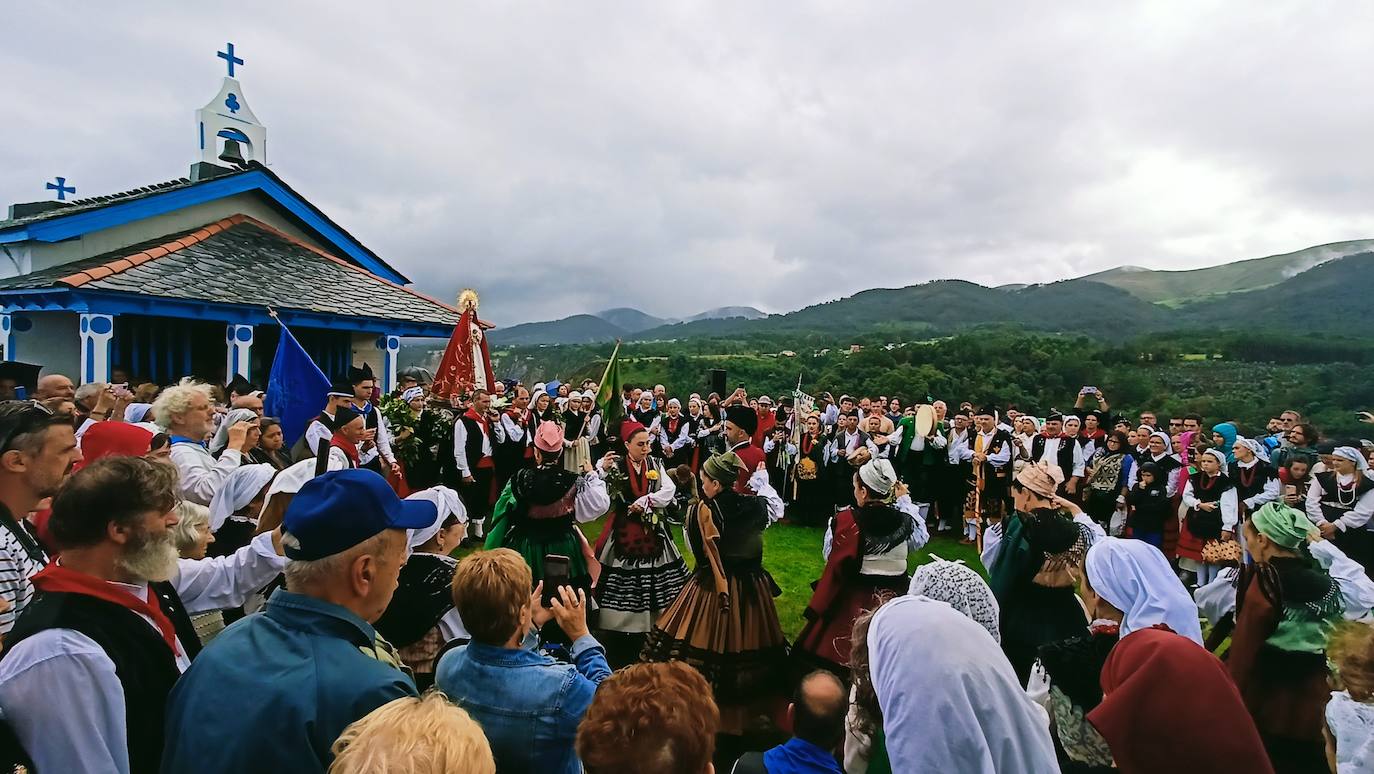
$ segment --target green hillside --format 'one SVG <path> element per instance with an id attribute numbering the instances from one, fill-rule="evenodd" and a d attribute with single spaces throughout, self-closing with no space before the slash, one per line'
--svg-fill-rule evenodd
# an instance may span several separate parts
<path id="1" fill-rule="evenodd" d="M 1320 335 L 1333 334 L 1368 335 L 1368 311 L 1374 298 L 1374 252 L 1365 252 L 1325 263 L 1274 286 L 1245 293 L 1223 296 L 1207 302 L 1190 304 L 1179 310 L 1187 319 L 1199 324 L 1219 324 L 1235 328 L 1253 326 L 1277 330 L 1312 331 Z"/>
<path id="2" fill-rule="evenodd" d="M 710 320 L 659 327 L 637 334 L 634 338 L 645 341 L 713 336 L 745 335 L 790 332 L 824 332 L 844 335 L 880 329 L 903 334 L 951 332 L 978 326 L 1011 324 L 1034 330 L 1063 331 L 1091 329 L 1108 320 L 1112 324 L 1102 329 L 1102 335 L 1118 337 L 1167 325 L 1172 318 L 1168 311 L 1141 300 L 1120 289 L 1078 280 L 1006 290 L 989 288 L 961 280 L 942 280 L 898 289 L 871 289 L 849 297 L 758 320 Z"/>
<path id="3" fill-rule="evenodd" d="M 547 343 L 551 342 L 571 344 L 613 340 L 626 334 L 626 330 L 597 316 L 583 314 L 554 321 L 519 324 L 508 328 L 495 328 L 488 334 L 490 341 L 497 346 Z"/>
<path id="4" fill-rule="evenodd" d="M 1079 278 L 1075 281 L 1098 282 L 1120 288 L 1145 301 L 1172 305 L 1209 296 L 1256 290 L 1273 286 L 1326 261 L 1352 254 L 1374 250 L 1374 240 L 1356 240 L 1320 245 L 1289 253 L 1248 260 L 1244 260 L 1206 268 L 1182 271 L 1149 270 L 1138 267 L 1120 267 Z"/>

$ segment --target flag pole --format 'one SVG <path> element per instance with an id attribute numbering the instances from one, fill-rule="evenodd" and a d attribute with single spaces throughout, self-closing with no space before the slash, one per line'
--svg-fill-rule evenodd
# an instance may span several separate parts
<path id="1" fill-rule="evenodd" d="M 609 375 L 612 364 L 615 362 L 621 343 L 621 339 L 617 338 L 615 347 L 602 376 L 598 392 L 600 391 L 600 386 L 605 384 L 605 380 Z M 612 392 L 614 393 L 615 388 L 613 385 Z"/>

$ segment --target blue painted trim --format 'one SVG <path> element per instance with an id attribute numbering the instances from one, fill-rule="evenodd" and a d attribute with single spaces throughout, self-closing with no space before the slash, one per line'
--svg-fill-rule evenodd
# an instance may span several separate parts
<path id="1" fill-rule="evenodd" d="M 409 284 L 409 280 L 334 223 L 320 211 L 293 191 L 274 175 L 260 167 L 243 172 L 95 209 L 61 215 L 0 231 L 0 244 L 26 241 L 57 242 L 250 191 L 261 191 L 300 224 L 320 237 L 358 265 L 376 275 L 400 284 Z"/>
<path id="2" fill-rule="evenodd" d="M 95 381 L 94 370 L 95 370 L 94 361 L 95 356 L 94 343 L 94 337 L 85 336 L 85 362 L 83 383 L 87 383 Z"/>
<path id="3" fill-rule="evenodd" d="M 113 353 L 113 349 L 114 335 L 112 331 L 105 343 L 106 354 L 105 363 L 105 372 L 101 375 L 97 381 L 108 382 L 112 374 L 112 370 L 114 366 Z"/>
<path id="4" fill-rule="evenodd" d="M 251 143 L 246 134 L 236 129 L 227 128 L 221 130 L 217 133 L 217 137 L 227 139 L 232 139 L 244 143 Z"/>
<path id="5" fill-rule="evenodd" d="M 174 318 L 223 321 L 227 324 L 260 325 L 276 324 L 263 307 L 215 303 L 144 296 L 134 294 L 53 288 L 40 290 L 14 290 L 0 291 L 0 306 L 4 312 L 71 311 L 81 313 L 116 314 L 133 314 Z M 277 314 L 285 325 L 384 335 L 448 338 L 452 333 L 453 325 L 319 313 L 281 308 Z"/>
<path id="6" fill-rule="evenodd" d="M 199 132 L 199 146 L 202 151 L 205 149 L 205 128 L 203 122 L 198 122 Z"/>

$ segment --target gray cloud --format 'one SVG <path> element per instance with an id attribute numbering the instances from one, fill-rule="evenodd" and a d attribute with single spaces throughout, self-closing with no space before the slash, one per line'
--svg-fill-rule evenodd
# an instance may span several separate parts
<path id="1" fill-rule="evenodd" d="M 231 37 L 248 63 L 240 74 L 248 100 L 268 128 L 272 168 L 432 294 L 449 298 L 465 285 L 480 289 L 486 315 L 503 325 L 628 304 L 661 315 L 686 315 L 717 304 L 750 304 L 778 312 L 864 289 L 956 277 L 987 283 L 1048 281 L 1122 264 L 1181 269 L 1374 235 L 1374 154 L 1368 153 L 1374 106 L 1366 95 L 1374 54 L 1367 40 L 1374 12 L 1369 4 L 1252 3 L 1046 4 L 625 3 L 451 4 L 250 3 L 236 8 L 133 2 L 114 4 L 30 4 L 7 10 L 13 34 L 0 55 L 8 111 L 0 136 L 0 189 L 10 201 L 43 198 L 42 180 L 66 174 L 87 196 L 181 175 L 194 154 L 191 112 L 214 94 L 222 69 L 213 52 Z"/>

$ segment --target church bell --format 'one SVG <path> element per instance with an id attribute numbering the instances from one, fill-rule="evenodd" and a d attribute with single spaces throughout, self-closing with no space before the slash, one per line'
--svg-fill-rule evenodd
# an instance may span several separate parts
<path id="1" fill-rule="evenodd" d="M 223 149 L 218 158 L 222 161 L 237 165 L 242 165 L 246 163 L 241 151 L 239 141 L 232 139 L 226 139 L 224 145 Z"/>

